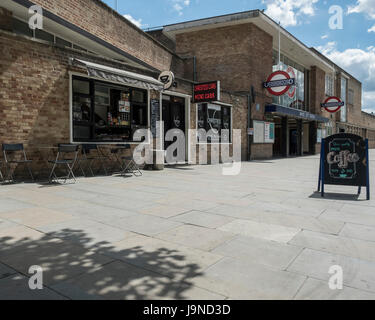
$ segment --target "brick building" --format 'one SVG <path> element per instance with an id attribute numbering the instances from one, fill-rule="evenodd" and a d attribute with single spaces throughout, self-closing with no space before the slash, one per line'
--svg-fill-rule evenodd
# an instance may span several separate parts
<path id="1" fill-rule="evenodd" d="M 361 84 L 356 80 L 320 55 L 305 46 L 259 11 L 255 11 L 168 26 L 146 34 L 99 0 L 1 0 L 0 12 L 0 143 L 24 143 L 34 159 L 40 159 L 39 168 L 45 167 L 40 147 L 55 145 L 62 142 L 109 144 L 127 143 L 136 146 L 133 136 L 138 128 L 153 128 L 155 120 L 163 119 L 166 128 L 178 128 L 185 131 L 213 125 L 215 129 L 242 129 L 242 159 L 317 153 L 319 149 L 319 138 L 338 129 L 350 131 L 354 128 L 374 142 L 374 117 L 360 111 Z M 284 65 L 290 67 L 303 84 L 296 89 L 295 96 L 300 98 L 290 106 L 290 101 L 276 100 L 261 86 L 278 62 L 278 36 L 280 30 L 282 59 Z M 348 76 L 348 93 L 354 91 L 353 104 L 348 104 L 346 121 L 340 123 L 339 114 L 331 116 L 319 107 L 326 94 L 325 85 L 326 74 L 333 75 L 340 72 Z M 194 83 L 220 80 L 221 88 L 220 101 L 196 105 L 192 99 Z M 35 4 L 43 7 L 43 29 L 30 29 L 28 22 L 33 15 L 28 9 Z M 162 71 L 173 71 L 176 79 L 167 91 L 158 79 Z M 186 161 L 192 162 L 194 157 L 195 139 L 186 134 Z M 248 117 L 255 136 L 248 137 Z M 209 144 L 209 148 L 218 148 L 221 144 Z M 263 137 L 267 127 L 270 137 Z M 341 89 L 336 81 L 335 90 Z"/>
<path id="2" fill-rule="evenodd" d="M 173 42 L 169 46 L 179 55 L 190 61 L 186 63 L 184 78 L 200 82 L 216 79 L 221 81 L 222 90 L 235 94 L 250 94 L 255 91 L 256 99 L 251 104 L 251 126 L 255 131 L 249 148 L 250 158 L 267 158 L 275 156 L 290 156 L 319 153 L 321 139 L 336 132 L 351 132 L 370 139 L 370 147 L 375 147 L 375 142 L 373 138 L 375 127 L 372 116 L 361 111 L 362 84 L 356 79 L 313 48 L 309 48 L 259 10 L 250 11 L 170 25 L 158 30 L 153 30 L 149 33 L 163 43 Z M 288 72 L 290 76 L 296 78 L 296 86 L 280 97 L 271 96 L 263 87 L 263 83 L 272 72 L 282 70 Z M 321 107 L 321 103 L 331 96 L 337 96 L 346 103 L 339 113 L 331 114 Z M 261 138 L 264 128 L 269 128 L 269 122 L 274 126 L 274 139 Z M 244 132 L 248 126 L 247 116 L 234 121 Z"/>

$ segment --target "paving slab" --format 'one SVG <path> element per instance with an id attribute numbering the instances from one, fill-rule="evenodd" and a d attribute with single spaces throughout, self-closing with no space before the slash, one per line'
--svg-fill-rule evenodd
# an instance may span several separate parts
<path id="1" fill-rule="evenodd" d="M 291 265 L 288 269 L 289 271 L 317 279 L 321 280 L 327 283 L 332 275 L 328 273 L 332 266 L 340 266 L 343 270 L 343 285 L 369 292 L 375 293 L 375 263 L 339 255 L 309 249 L 305 249 Z"/>
<path id="2" fill-rule="evenodd" d="M 35 265 L 43 268 L 43 280 L 46 285 L 55 284 L 91 270 L 115 260 L 107 256 L 104 256 L 72 243 L 58 239 L 45 239 L 42 241 L 29 241 L 22 246 L 22 250 L 16 250 L 10 248 L 4 252 L 0 251 L 0 261 L 15 270 L 23 274 L 28 274 L 30 267 Z"/>
<path id="3" fill-rule="evenodd" d="M 272 224 L 261 223 L 248 220 L 235 220 L 217 229 L 224 231 L 245 236 L 249 236 L 262 239 L 285 243 L 289 242 L 295 235 L 299 233 L 301 229 L 285 227 Z"/>
<path id="4" fill-rule="evenodd" d="M 365 260 L 370 261 L 375 261 L 375 242 L 366 241 L 362 240 L 354 239 L 338 236 L 324 234 L 320 233 L 312 232 L 304 230 L 291 240 L 290 243 L 299 246 L 303 247 L 327 252 Z"/>
<path id="5" fill-rule="evenodd" d="M 276 300 L 292 299 L 304 282 L 306 277 L 296 274 L 290 272 L 274 270 L 263 265 L 251 263 L 245 260 L 229 258 L 225 258 L 205 271 L 203 276 L 193 279 L 192 282 L 199 287 L 227 296 L 231 299 L 250 300 L 263 300 L 278 299 Z"/>
<path id="6" fill-rule="evenodd" d="M 57 209 L 57 210 L 62 212 L 67 213 L 76 217 L 91 219 L 100 222 L 105 223 L 109 222 L 123 218 L 132 216 L 137 214 L 137 211 L 132 211 L 110 207 L 97 204 L 93 204 L 89 202 L 82 202 L 81 204 Z"/>
<path id="7" fill-rule="evenodd" d="M 36 229 L 48 225 L 62 222 L 73 219 L 75 218 L 71 215 L 67 214 L 61 212 L 40 207 L 34 207 L 10 212 L 0 213 L 0 218 L 6 219 L 10 221 L 30 227 Z"/>
<path id="8" fill-rule="evenodd" d="M 51 236 L 75 242 L 88 247 L 92 247 L 104 245 L 114 242 L 120 241 L 135 235 L 133 233 L 92 220 L 84 218 L 79 218 L 66 221 L 60 223 L 52 224 L 37 228 L 38 230 Z"/>
<path id="9" fill-rule="evenodd" d="M 340 211 L 328 209 L 320 216 L 321 218 L 334 219 L 340 221 L 368 226 L 372 226 L 375 227 L 375 213 L 361 212 L 362 207 L 357 209 L 350 212 L 340 210 Z"/>
<path id="10" fill-rule="evenodd" d="M 375 293 L 368 292 L 345 286 L 341 289 L 337 290 L 331 290 L 327 282 L 310 278 L 308 278 L 300 290 L 294 300 L 375 300 Z"/>
<path id="11" fill-rule="evenodd" d="M 9 198 L 1 198 L 0 201 L 1 205 L 0 206 L 0 213 L 2 212 L 15 211 L 27 208 L 31 208 L 35 206 L 29 203 L 13 199 Z"/>
<path id="12" fill-rule="evenodd" d="M 107 225 L 115 226 L 124 230 L 127 230 L 132 232 L 150 236 L 156 235 L 181 225 L 181 223 L 165 219 L 159 217 L 141 214 L 136 215 L 122 219 L 114 220 Z"/>
<path id="13" fill-rule="evenodd" d="M 1 263 L 0 264 L 0 279 L 4 278 L 9 277 L 9 276 L 14 274 L 17 273 L 15 270 Z"/>
<path id="14" fill-rule="evenodd" d="M 344 222 L 332 219 L 318 218 L 306 216 L 301 216 L 279 212 L 264 211 L 260 209 L 250 209 L 248 208 L 246 212 L 242 212 L 230 213 L 230 215 L 234 215 L 238 217 L 242 217 L 242 219 L 271 224 L 294 228 L 312 230 L 310 231 L 315 231 L 332 234 L 338 234 L 342 229 L 344 225 Z"/>
<path id="15" fill-rule="evenodd" d="M 19 225 L 15 223 L 8 220 L 0 219 L 0 230 L 3 229 L 4 229 L 8 228 L 17 226 Z"/>
<path id="16" fill-rule="evenodd" d="M 259 239 L 251 237 L 239 236 L 225 243 L 212 250 L 212 253 L 219 254 L 224 256 L 247 260 L 254 263 L 268 266 L 274 269 L 285 270 L 294 259 L 301 253 L 303 248 L 295 246 L 280 243 L 273 241 Z"/>
<path id="17" fill-rule="evenodd" d="M 345 237 L 364 240 L 371 241 L 375 242 L 375 227 L 366 226 L 362 225 L 358 225 L 349 223 L 346 223 L 345 226 L 340 233 L 340 236 Z"/>
<path id="18" fill-rule="evenodd" d="M 230 217 L 219 215 L 217 215 L 205 212 L 199 211 L 192 211 L 173 217 L 172 220 L 180 222 L 187 224 L 190 224 L 203 227 L 215 229 L 220 227 L 234 220 L 235 219 Z"/>
<path id="19" fill-rule="evenodd" d="M 192 298 L 200 300 L 201 299 L 224 299 L 224 297 L 214 293 L 212 293 L 207 290 L 196 287 L 189 283 L 184 283 L 174 282 L 170 279 L 162 275 L 145 270 L 120 261 L 116 261 L 77 277 L 57 286 L 53 286 L 54 289 L 66 295 L 76 299 L 81 298 L 86 299 L 91 298 L 95 299 L 118 300 L 154 300 L 187 299 Z M 74 293 L 73 297 L 70 293 Z"/>
<path id="20" fill-rule="evenodd" d="M 139 235 L 114 244 L 109 248 L 104 248 L 98 252 L 108 256 L 148 270 L 163 274 L 176 281 L 182 281 L 186 278 L 199 274 L 207 268 L 220 260 L 224 256 L 192 248 L 150 237 Z"/>
<path id="21" fill-rule="evenodd" d="M 67 300 L 67 298 L 55 292 L 50 289 L 45 287 L 40 290 L 31 290 L 28 284 L 29 278 L 25 277 L 20 274 L 16 274 L 0 280 L 0 300 Z"/>
<path id="22" fill-rule="evenodd" d="M 0 256 L 3 252 L 7 252 L 10 250 L 19 250 L 23 248 L 25 244 L 28 244 L 33 241 L 37 241 L 43 239 L 44 234 L 33 229 L 23 226 L 15 225 L 17 226 L 12 226 L 5 228 L 0 229 Z"/>
<path id="23" fill-rule="evenodd" d="M 153 206 L 146 207 L 139 210 L 137 211 L 142 214 L 143 214 L 156 216 L 164 218 L 169 218 L 180 215 L 181 214 L 189 211 L 189 209 L 178 207 L 171 205 L 151 205 Z"/>
<path id="24" fill-rule="evenodd" d="M 232 232 L 227 232 L 190 225 L 182 225 L 182 226 L 172 229 L 171 230 L 157 235 L 156 238 L 185 246 L 199 249 L 209 251 L 213 249 L 227 241 L 232 240 L 235 236 Z"/>

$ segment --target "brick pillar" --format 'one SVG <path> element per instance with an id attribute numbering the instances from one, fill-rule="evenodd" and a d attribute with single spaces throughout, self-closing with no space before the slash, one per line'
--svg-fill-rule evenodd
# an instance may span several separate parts
<path id="1" fill-rule="evenodd" d="M 297 120 L 297 154 L 298 156 L 302 156 L 303 154 L 303 134 L 302 136 L 303 128 L 303 121 L 301 120 Z"/>
<path id="2" fill-rule="evenodd" d="M 4 8 L 0 7 L 0 29 L 8 31 L 12 31 L 12 12 Z"/>
<path id="3" fill-rule="evenodd" d="M 281 139 L 281 150 L 282 156 L 287 157 L 288 157 L 289 153 L 289 134 L 288 121 L 288 117 L 284 117 L 282 118 Z"/>
<path id="4" fill-rule="evenodd" d="M 325 72 L 314 65 L 311 69 L 310 76 L 311 87 L 310 98 L 310 111 L 311 113 L 320 115 L 322 111 L 321 110 L 321 104 L 325 99 Z"/>

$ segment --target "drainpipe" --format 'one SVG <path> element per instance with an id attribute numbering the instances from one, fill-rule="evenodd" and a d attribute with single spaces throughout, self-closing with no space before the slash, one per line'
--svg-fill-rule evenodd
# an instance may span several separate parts
<path id="1" fill-rule="evenodd" d="M 197 69 L 196 60 L 196 56 L 194 56 L 193 59 L 193 81 L 196 82 L 197 80 Z"/>
<path id="2" fill-rule="evenodd" d="M 251 94 L 249 94 L 247 95 L 248 103 L 248 114 L 247 129 L 252 128 L 251 114 L 251 110 L 252 102 L 253 98 Z M 247 137 L 248 149 L 248 161 L 252 160 L 251 159 L 251 142 L 252 136 L 249 135 L 247 131 L 246 133 Z"/>

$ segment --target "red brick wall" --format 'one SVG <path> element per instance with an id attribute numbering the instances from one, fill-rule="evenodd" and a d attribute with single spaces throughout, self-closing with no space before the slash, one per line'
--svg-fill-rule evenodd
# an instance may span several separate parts
<path id="1" fill-rule="evenodd" d="M 185 77 L 192 80 L 192 58 L 196 56 L 197 68 L 197 82 L 216 80 L 221 80 L 221 87 L 224 91 L 248 93 L 253 85 L 257 95 L 256 103 L 260 104 L 260 110 L 256 111 L 255 104 L 252 105 L 252 118 L 256 120 L 264 120 L 264 106 L 273 100 L 267 91 L 263 89 L 262 83 L 272 71 L 272 36 L 250 23 L 240 25 L 180 34 L 176 36 L 176 50 L 179 55 L 190 58 L 185 64 L 186 68 Z M 243 156 L 246 160 L 247 150 L 247 98 L 242 97 L 241 108 L 233 108 L 234 112 L 233 117 L 234 129 L 238 128 L 242 130 Z M 272 145 L 257 145 L 252 148 L 252 158 L 267 158 L 272 157 Z M 227 101 L 234 101 L 234 98 Z"/>
<path id="2" fill-rule="evenodd" d="M 11 31 L 12 27 L 12 12 L 7 10 L 7 9 L 0 7 L 0 29 Z"/>
<path id="3" fill-rule="evenodd" d="M 172 64 L 173 54 L 167 51 L 163 46 L 139 29 L 134 26 L 124 18 L 99 0 L 33 0 L 34 3 L 39 5 L 60 17 L 78 26 L 84 30 L 106 41 L 156 68 L 160 70 L 168 70 Z"/>

